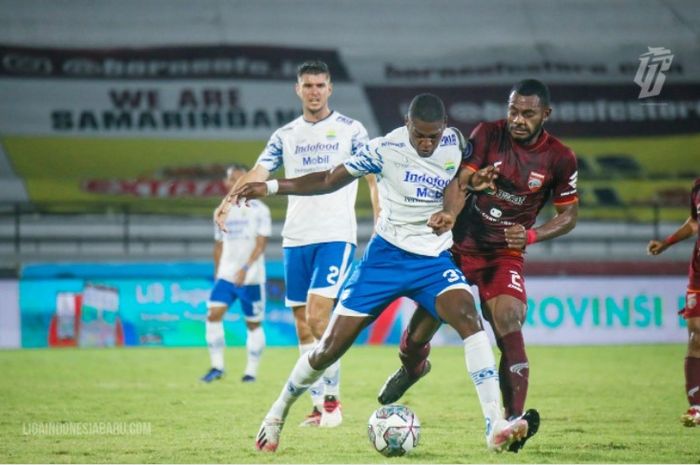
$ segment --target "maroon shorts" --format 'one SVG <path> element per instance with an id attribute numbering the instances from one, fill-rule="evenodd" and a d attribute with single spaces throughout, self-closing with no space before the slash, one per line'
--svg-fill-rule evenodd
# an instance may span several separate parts
<path id="1" fill-rule="evenodd" d="M 685 307 L 678 313 L 683 315 L 685 319 L 697 317 L 700 317 L 700 290 L 694 290 L 688 289 L 686 293 L 686 300 Z"/>
<path id="2" fill-rule="evenodd" d="M 468 280 L 478 287 L 480 300 L 484 302 L 500 295 L 510 295 L 527 304 L 527 299 L 523 274 L 523 255 L 497 254 L 489 255 L 455 255 L 455 259 Z"/>

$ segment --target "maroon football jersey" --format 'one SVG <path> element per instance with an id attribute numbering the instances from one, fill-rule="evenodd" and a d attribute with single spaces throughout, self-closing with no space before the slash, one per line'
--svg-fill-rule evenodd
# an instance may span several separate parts
<path id="1" fill-rule="evenodd" d="M 506 120 L 478 124 L 470 136 L 470 145 L 465 152 L 461 168 L 475 171 L 491 164 L 499 168 L 499 175 L 495 182 L 496 191 L 477 192 L 470 194 L 453 230 L 455 244 L 452 249 L 461 254 L 488 253 L 507 248 L 504 229 L 515 224 L 521 224 L 527 229 L 533 226 L 538 213 L 551 197 L 556 206 L 577 202 L 577 164 L 575 154 L 557 139 L 543 130 L 536 142 L 528 146 L 523 146 L 512 140 L 507 128 Z"/>
<path id="2" fill-rule="evenodd" d="M 690 263 L 689 272 L 689 290 L 694 291 L 700 291 L 700 228 L 698 228 L 698 233 Z M 700 213 L 700 178 L 695 180 L 695 181 L 690 198 L 690 206 L 691 216 L 695 221 L 699 221 Z"/>

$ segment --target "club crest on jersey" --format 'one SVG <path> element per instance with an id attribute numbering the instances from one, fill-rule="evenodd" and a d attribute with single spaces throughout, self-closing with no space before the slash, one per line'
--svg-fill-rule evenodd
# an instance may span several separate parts
<path id="1" fill-rule="evenodd" d="M 528 187 L 531 191 L 536 192 L 542 187 L 545 177 L 544 175 L 533 171 L 529 173 L 528 183 Z"/>
<path id="2" fill-rule="evenodd" d="M 331 128 L 326 133 L 326 138 L 329 139 L 335 139 L 337 136 L 335 130 Z"/>
<path id="3" fill-rule="evenodd" d="M 696 294 L 694 293 L 689 293 L 687 296 L 686 303 L 686 307 L 689 311 L 690 310 L 695 308 L 697 304 Z"/>
<path id="4" fill-rule="evenodd" d="M 450 172 L 455 170 L 455 165 L 453 162 L 449 161 L 445 163 L 444 167 L 445 171 Z"/>

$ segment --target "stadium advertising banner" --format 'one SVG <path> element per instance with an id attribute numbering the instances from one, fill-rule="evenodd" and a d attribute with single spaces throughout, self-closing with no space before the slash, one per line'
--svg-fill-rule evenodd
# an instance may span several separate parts
<path id="1" fill-rule="evenodd" d="M 89 203 L 130 205 L 144 211 L 208 209 L 224 194 L 222 180 L 226 164 L 233 162 L 253 163 L 273 131 L 300 115 L 300 103 L 294 92 L 297 65 L 312 56 L 325 60 L 333 70 L 334 88 L 333 105 L 362 121 L 374 132 L 373 120 L 361 87 L 350 82 L 348 72 L 335 51 L 283 47 L 186 46 L 130 49 L 67 49 L 0 47 L 0 135 L 2 146 L 16 172 L 25 182 L 30 199 L 35 202 Z"/>
<path id="2" fill-rule="evenodd" d="M 17 348 L 21 347 L 20 332 L 19 281 L 14 279 L 4 279 L 0 281 L 0 296 L 3 296 L 0 300 L 0 348 Z"/>
<path id="3" fill-rule="evenodd" d="M 107 347 L 125 345 L 204 346 L 204 323 L 206 316 L 206 304 L 212 285 L 211 264 L 145 264 L 123 265 L 33 265 L 25 268 L 19 287 L 22 347 L 71 346 Z M 688 336 L 685 321 L 676 314 L 684 304 L 685 277 L 624 277 L 620 278 L 578 277 L 534 277 L 528 279 L 528 313 L 524 328 L 527 343 L 546 345 L 684 342 Z M 276 346 L 292 346 L 297 344 L 293 315 L 284 305 L 284 286 L 281 263 L 269 262 L 268 267 L 266 318 L 264 323 L 268 344 Z M 401 333 L 408 323 L 416 305 L 408 299 L 399 299 L 388 306 L 381 316 L 360 335 L 358 344 L 398 344 Z M 245 345 L 245 326 L 237 303 L 224 317 L 228 346 Z M 434 345 L 461 344 L 460 339 L 451 328 L 444 326 L 435 336 Z"/>

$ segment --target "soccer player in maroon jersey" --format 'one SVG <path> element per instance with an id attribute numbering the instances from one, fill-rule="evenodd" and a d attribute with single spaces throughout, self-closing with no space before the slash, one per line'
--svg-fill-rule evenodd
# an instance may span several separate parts
<path id="1" fill-rule="evenodd" d="M 700 234 L 698 226 L 698 218 L 700 214 L 700 177 L 694 183 L 690 198 L 690 215 L 682 226 L 672 234 L 662 241 L 651 240 L 646 248 L 650 255 L 658 255 L 677 242 L 684 240 L 692 236 L 697 236 L 690 262 L 689 269 L 689 281 L 686 293 L 686 303 L 684 309 L 680 313 L 686 318 L 689 336 L 687 354 L 685 361 L 685 376 L 687 397 L 689 404 L 689 408 L 686 413 L 682 415 L 681 420 L 684 425 L 689 427 L 700 426 Z"/>
<path id="2" fill-rule="evenodd" d="M 578 216 L 577 165 L 574 153 L 542 128 L 551 113 L 549 90 L 544 83 L 529 78 L 514 85 L 509 95 L 506 119 L 479 124 L 473 131 L 464 154 L 458 181 L 451 184 L 445 190 L 444 210 L 456 219 L 453 230 L 455 244 L 451 247 L 455 260 L 469 280 L 478 287 L 484 316 L 493 328 L 500 351 L 499 380 L 507 419 L 524 415 L 531 425 L 527 438 L 512 444 L 510 450 L 516 453 L 537 430 L 540 415 L 533 409 L 523 414 L 529 379 L 529 367 L 521 328 L 525 320 L 527 302 L 523 272 L 524 251 L 528 245 L 566 234 L 574 228 Z M 409 324 L 411 337 L 404 331 L 400 345 L 401 368 L 389 378 L 380 392 L 378 400 L 383 404 L 395 402 L 413 384 L 430 370 L 428 356 L 430 339 L 438 327 L 425 316 L 426 312 L 419 307 Z M 470 192 L 469 175 L 481 168 L 492 165 L 497 168 L 496 190 Z M 556 216 L 534 229 L 536 216 L 550 198 L 555 205 Z M 436 227 L 436 232 L 452 226 L 449 222 Z"/>

